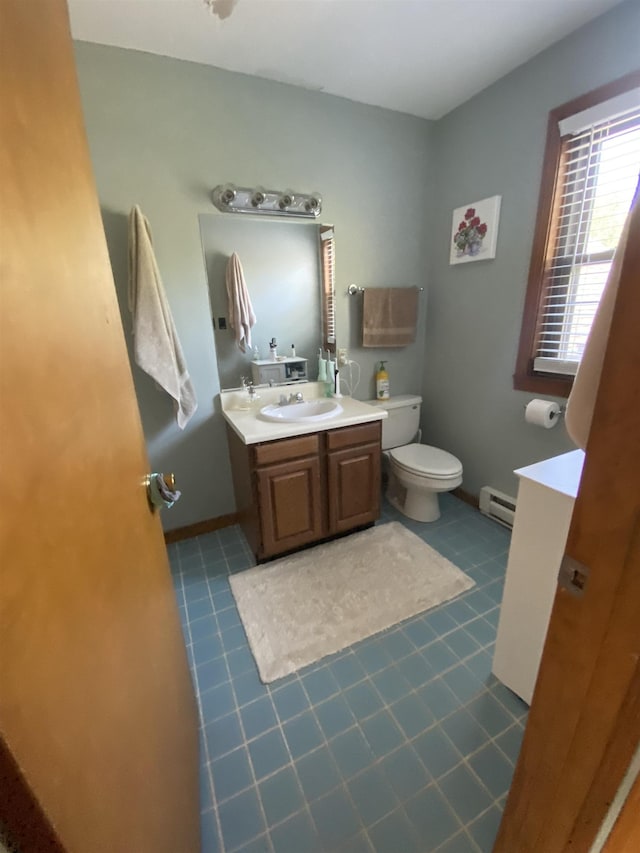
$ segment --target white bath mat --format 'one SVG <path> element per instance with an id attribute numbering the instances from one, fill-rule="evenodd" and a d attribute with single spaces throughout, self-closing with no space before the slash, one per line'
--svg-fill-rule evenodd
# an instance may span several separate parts
<path id="1" fill-rule="evenodd" d="M 393 521 L 231 576 L 230 583 L 249 642 L 263 682 L 269 683 L 452 598 L 474 586 L 474 581 L 400 523 Z"/>

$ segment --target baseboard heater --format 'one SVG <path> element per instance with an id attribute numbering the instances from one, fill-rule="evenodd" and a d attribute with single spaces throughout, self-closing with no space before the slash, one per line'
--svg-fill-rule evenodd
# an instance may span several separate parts
<path id="1" fill-rule="evenodd" d="M 516 499 L 505 494 L 489 486 L 481 487 L 479 498 L 479 508 L 481 512 L 496 521 L 510 528 L 513 527 L 516 505 Z"/>

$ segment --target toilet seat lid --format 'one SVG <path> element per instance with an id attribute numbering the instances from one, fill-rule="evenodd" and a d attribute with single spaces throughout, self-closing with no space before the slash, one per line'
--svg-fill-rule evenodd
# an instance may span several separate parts
<path id="1" fill-rule="evenodd" d="M 430 446 L 415 443 L 392 449 L 390 453 L 393 460 L 401 467 L 409 471 L 413 471 L 433 477 L 439 477 L 446 478 L 460 475 L 462 471 L 462 464 L 455 456 L 443 450 Z"/>

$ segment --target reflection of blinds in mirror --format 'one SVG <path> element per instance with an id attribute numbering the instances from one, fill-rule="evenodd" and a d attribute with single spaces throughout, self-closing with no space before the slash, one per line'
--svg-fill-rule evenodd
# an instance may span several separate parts
<path id="1" fill-rule="evenodd" d="M 323 304 L 322 308 L 323 326 L 323 346 L 335 352 L 336 336 L 335 293 L 335 246 L 334 231 L 332 226 L 320 226 L 320 242 L 322 277 L 322 286 Z"/>

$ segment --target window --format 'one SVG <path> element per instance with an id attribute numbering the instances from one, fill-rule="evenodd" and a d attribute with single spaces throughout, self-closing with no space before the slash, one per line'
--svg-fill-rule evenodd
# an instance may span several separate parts
<path id="1" fill-rule="evenodd" d="M 538 213 L 514 384 L 515 389 L 565 396 L 569 393 L 637 184 L 640 167 L 640 71 L 633 73 L 550 112 Z"/>

